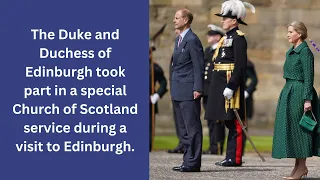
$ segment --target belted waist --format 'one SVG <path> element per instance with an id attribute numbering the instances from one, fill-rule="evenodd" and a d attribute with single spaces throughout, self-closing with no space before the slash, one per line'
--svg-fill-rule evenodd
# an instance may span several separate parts
<path id="1" fill-rule="evenodd" d="M 228 109 L 239 109 L 240 107 L 240 88 L 238 88 L 231 99 L 225 99 L 225 110 L 227 114 Z M 228 63 L 223 64 L 219 63 L 215 63 L 214 66 L 214 70 L 220 71 L 225 71 L 226 75 L 226 80 L 228 84 L 231 77 L 232 73 L 234 69 L 234 63 Z"/>
<path id="2" fill-rule="evenodd" d="M 234 63 L 226 64 L 219 64 L 215 63 L 214 66 L 214 70 L 230 71 L 232 71 L 234 68 Z"/>
<path id="3" fill-rule="evenodd" d="M 297 82 L 304 83 L 304 80 L 294 79 L 286 78 L 286 82 L 290 83 L 291 82 Z"/>

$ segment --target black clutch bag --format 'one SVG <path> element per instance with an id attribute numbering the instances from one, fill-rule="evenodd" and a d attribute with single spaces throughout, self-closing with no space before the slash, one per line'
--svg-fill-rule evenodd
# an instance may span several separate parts
<path id="1" fill-rule="evenodd" d="M 306 115 L 306 113 L 305 111 L 299 123 L 300 126 L 310 132 L 313 132 L 315 128 L 317 125 L 317 121 L 312 111 L 311 110 L 312 115 L 314 119 L 313 119 Z"/>

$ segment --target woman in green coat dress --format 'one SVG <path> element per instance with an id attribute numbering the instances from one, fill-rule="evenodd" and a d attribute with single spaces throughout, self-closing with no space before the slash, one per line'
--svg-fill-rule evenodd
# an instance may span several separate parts
<path id="1" fill-rule="evenodd" d="M 315 116 L 316 120 L 318 120 L 318 96 L 313 86 L 314 78 L 314 57 L 305 40 L 307 37 L 307 29 L 303 23 L 296 21 L 288 25 L 288 41 L 294 45 L 286 52 L 286 60 L 283 69 L 284 72 L 283 77 L 287 80 L 280 94 L 277 107 L 274 127 L 274 131 L 272 153 L 272 157 L 277 159 L 284 158 L 296 158 L 295 166 L 289 177 L 283 177 L 287 179 L 299 179 L 308 173 L 308 170 L 306 166 L 306 157 L 320 156 L 320 140 L 318 130 L 319 126 L 318 124 L 312 134 L 299 126 L 299 122 L 305 111 L 308 116 L 312 111 Z"/>

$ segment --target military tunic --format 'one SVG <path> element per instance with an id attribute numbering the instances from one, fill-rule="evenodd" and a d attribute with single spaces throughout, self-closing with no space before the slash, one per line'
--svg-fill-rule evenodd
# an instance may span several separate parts
<path id="1" fill-rule="evenodd" d="M 164 73 L 162 69 L 157 63 L 153 63 L 154 69 L 154 86 L 158 81 L 159 85 L 160 85 L 158 89 L 156 89 L 154 93 L 158 93 L 160 98 L 162 98 L 167 91 L 167 81 L 164 75 Z M 152 147 L 152 108 L 152 104 L 150 100 L 149 104 L 150 108 L 149 109 L 149 147 L 149 151 L 151 151 Z M 149 92 L 151 96 L 152 94 L 152 86 L 151 69 L 151 65 L 150 67 L 150 81 Z M 157 103 L 154 104 L 155 112 L 156 115 L 159 112 Z"/>
<path id="2" fill-rule="evenodd" d="M 256 89 L 257 83 L 258 83 L 258 79 L 256 74 L 254 64 L 250 61 L 248 59 L 247 64 L 247 71 L 246 69 L 247 83 L 249 80 L 249 84 L 246 84 L 246 88 L 245 91 L 247 91 L 249 95 L 249 96 L 246 100 L 246 115 L 247 119 L 251 119 L 254 113 L 254 105 L 253 94 Z"/>
<path id="3" fill-rule="evenodd" d="M 208 47 L 207 47 L 204 52 L 205 68 L 204 75 L 204 79 L 203 94 L 204 96 L 208 96 L 209 86 L 211 81 L 213 66 L 212 58 L 215 51 L 215 49 L 212 49 L 212 46 Z"/>
<path id="4" fill-rule="evenodd" d="M 287 80 L 280 94 L 276 111 L 276 116 L 274 126 L 274 131 L 272 153 L 272 158 L 305 158 L 313 156 L 320 156 L 320 142 L 319 133 L 317 133 L 319 127 L 318 100 L 317 94 L 313 86 L 314 80 L 314 57 L 306 42 L 304 41 L 299 46 L 294 49 L 293 47 L 288 50 L 286 54 L 286 60 L 283 69 L 284 72 L 283 77 Z M 310 133 L 304 130 L 299 126 L 299 122 L 304 112 L 304 104 L 305 100 L 311 100 L 312 104 L 312 110 L 318 122 L 317 128 L 316 126 L 314 133 Z"/>
<path id="5" fill-rule="evenodd" d="M 208 151 L 203 152 L 206 154 L 223 154 L 224 145 L 225 137 L 225 126 L 223 121 L 208 121 L 207 123 L 209 131 L 209 141 L 210 143 Z M 209 86 L 210 86 L 213 68 L 213 63 L 212 58 L 216 49 L 215 48 L 214 50 L 212 46 L 210 46 L 205 49 L 204 54 L 205 65 L 204 78 L 204 84 L 203 99 L 202 97 L 204 109 L 206 110 L 209 91 Z"/>
<path id="6" fill-rule="evenodd" d="M 234 90 L 234 95 L 239 87 L 240 89 L 240 109 L 239 107 L 238 112 L 242 120 L 246 119 L 245 118 L 245 107 L 244 94 L 246 74 L 247 58 L 247 43 L 245 37 L 239 32 L 237 27 L 227 32 L 226 37 L 219 50 L 218 55 L 214 61 L 214 65 L 217 64 L 227 64 L 234 63 L 235 67 L 233 71 L 229 82 L 227 84 L 227 78 L 226 71 L 213 70 L 211 81 L 212 82 L 209 87 L 209 92 L 207 108 L 208 109 L 205 114 L 205 119 L 210 120 L 235 120 L 236 118 L 234 111 L 231 109 L 225 110 L 225 98 L 223 94 L 224 89 L 227 87 Z"/>

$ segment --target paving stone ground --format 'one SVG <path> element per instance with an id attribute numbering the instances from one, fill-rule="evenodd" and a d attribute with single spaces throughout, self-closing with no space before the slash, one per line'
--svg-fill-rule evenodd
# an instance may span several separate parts
<path id="1" fill-rule="evenodd" d="M 225 156 L 213 155 L 202 155 L 202 163 L 201 172 L 194 173 L 186 173 L 176 172 L 172 170 L 172 167 L 180 165 L 182 160 L 182 154 L 170 154 L 166 152 L 160 151 L 162 152 L 150 152 L 150 179 L 153 180 L 273 180 L 282 179 L 282 177 L 290 173 L 293 168 L 294 164 L 294 159 L 282 159 L 280 160 L 271 158 L 271 154 L 262 154 L 267 161 L 262 162 L 258 155 L 253 153 L 247 154 L 243 157 L 244 163 L 242 167 L 222 167 L 214 165 L 215 162 L 222 160 Z M 309 172 L 307 178 L 303 179 L 316 180 L 320 180 L 320 158 L 318 157 L 307 158 L 307 164 Z"/>

